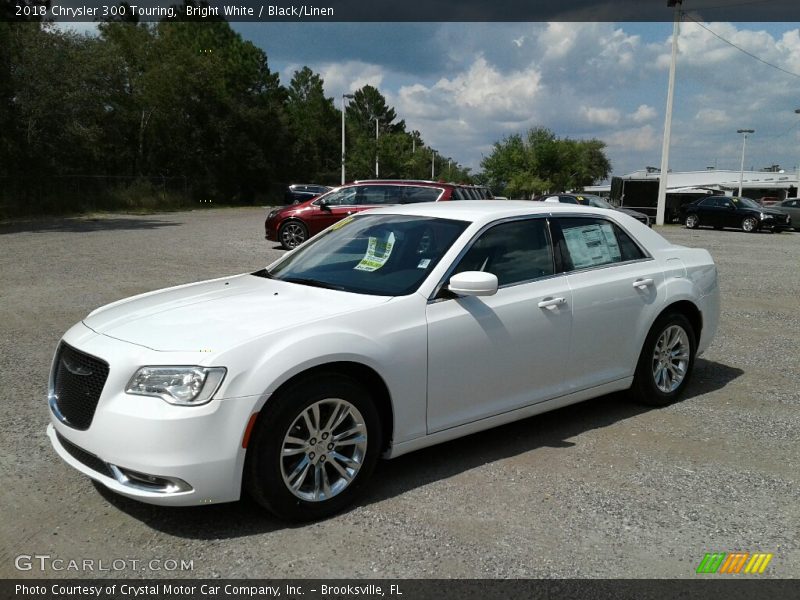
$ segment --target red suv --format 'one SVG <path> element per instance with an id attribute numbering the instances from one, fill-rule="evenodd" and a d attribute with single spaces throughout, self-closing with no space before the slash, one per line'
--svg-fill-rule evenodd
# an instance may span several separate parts
<path id="1" fill-rule="evenodd" d="M 385 205 L 456 200 L 491 199 L 491 193 L 486 187 L 427 181 L 391 180 L 367 180 L 341 186 L 310 200 L 294 205 L 272 210 L 267 216 L 265 223 L 266 240 L 279 242 L 285 249 L 292 249 L 329 226 L 352 214 Z"/>

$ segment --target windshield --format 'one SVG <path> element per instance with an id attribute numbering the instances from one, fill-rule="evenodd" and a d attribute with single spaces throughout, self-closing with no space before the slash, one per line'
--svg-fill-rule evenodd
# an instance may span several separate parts
<path id="1" fill-rule="evenodd" d="M 742 208 L 742 207 L 755 209 L 760 210 L 762 207 L 758 203 L 751 199 L 746 197 L 742 197 L 738 198 L 734 197 L 731 199 L 734 204 L 737 208 Z"/>
<path id="2" fill-rule="evenodd" d="M 340 221 L 314 240 L 302 246 L 271 269 L 267 276 L 284 281 L 357 293 L 388 296 L 406 295 L 415 291 L 467 226 L 468 222 L 417 216 L 393 215 L 361 215 Z"/>

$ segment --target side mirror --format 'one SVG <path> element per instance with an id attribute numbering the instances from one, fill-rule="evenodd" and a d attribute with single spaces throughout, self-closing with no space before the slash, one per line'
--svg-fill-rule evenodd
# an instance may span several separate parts
<path id="1" fill-rule="evenodd" d="M 490 296 L 495 294 L 498 289 L 498 280 L 495 274 L 479 271 L 466 271 L 453 275 L 450 279 L 448 286 L 448 290 L 453 293 L 464 296 Z"/>
<path id="2" fill-rule="evenodd" d="M 321 199 L 317 204 L 318 207 L 322 210 L 327 212 L 331 212 L 331 208 L 330 207 L 325 199 Z"/>

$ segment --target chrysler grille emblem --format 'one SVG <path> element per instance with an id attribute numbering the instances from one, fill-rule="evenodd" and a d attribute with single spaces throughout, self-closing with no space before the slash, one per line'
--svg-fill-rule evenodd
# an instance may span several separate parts
<path id="1" fill-rule="evenodd" d="M 75 375 L 82 376 L 89 376 L 93 374 L 91 370 L 79 364 L 74 363 L 70 361 L 66 358 L 62 357 L 61 362 L 69 372 Z"/>

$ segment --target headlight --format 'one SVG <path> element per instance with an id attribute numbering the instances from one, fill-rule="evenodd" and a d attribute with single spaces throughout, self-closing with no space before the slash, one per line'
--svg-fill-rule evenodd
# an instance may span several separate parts
<path id="1" fill-rule="evenodd" d="M 266 220 L 271 220 L 279 213 L 280 209 L 275 209 L 268 213 Z"/>
<path id="2" fill-rule="evenodd" d="M 140 368 L 129 381 L 125 391 L 130 394 L 159 397 L 172 404 L 193 406 L 207 403 L 219 387 L 226 373 L 226 369 L 222 367 L 176 366 L 149 366 Z"/>

